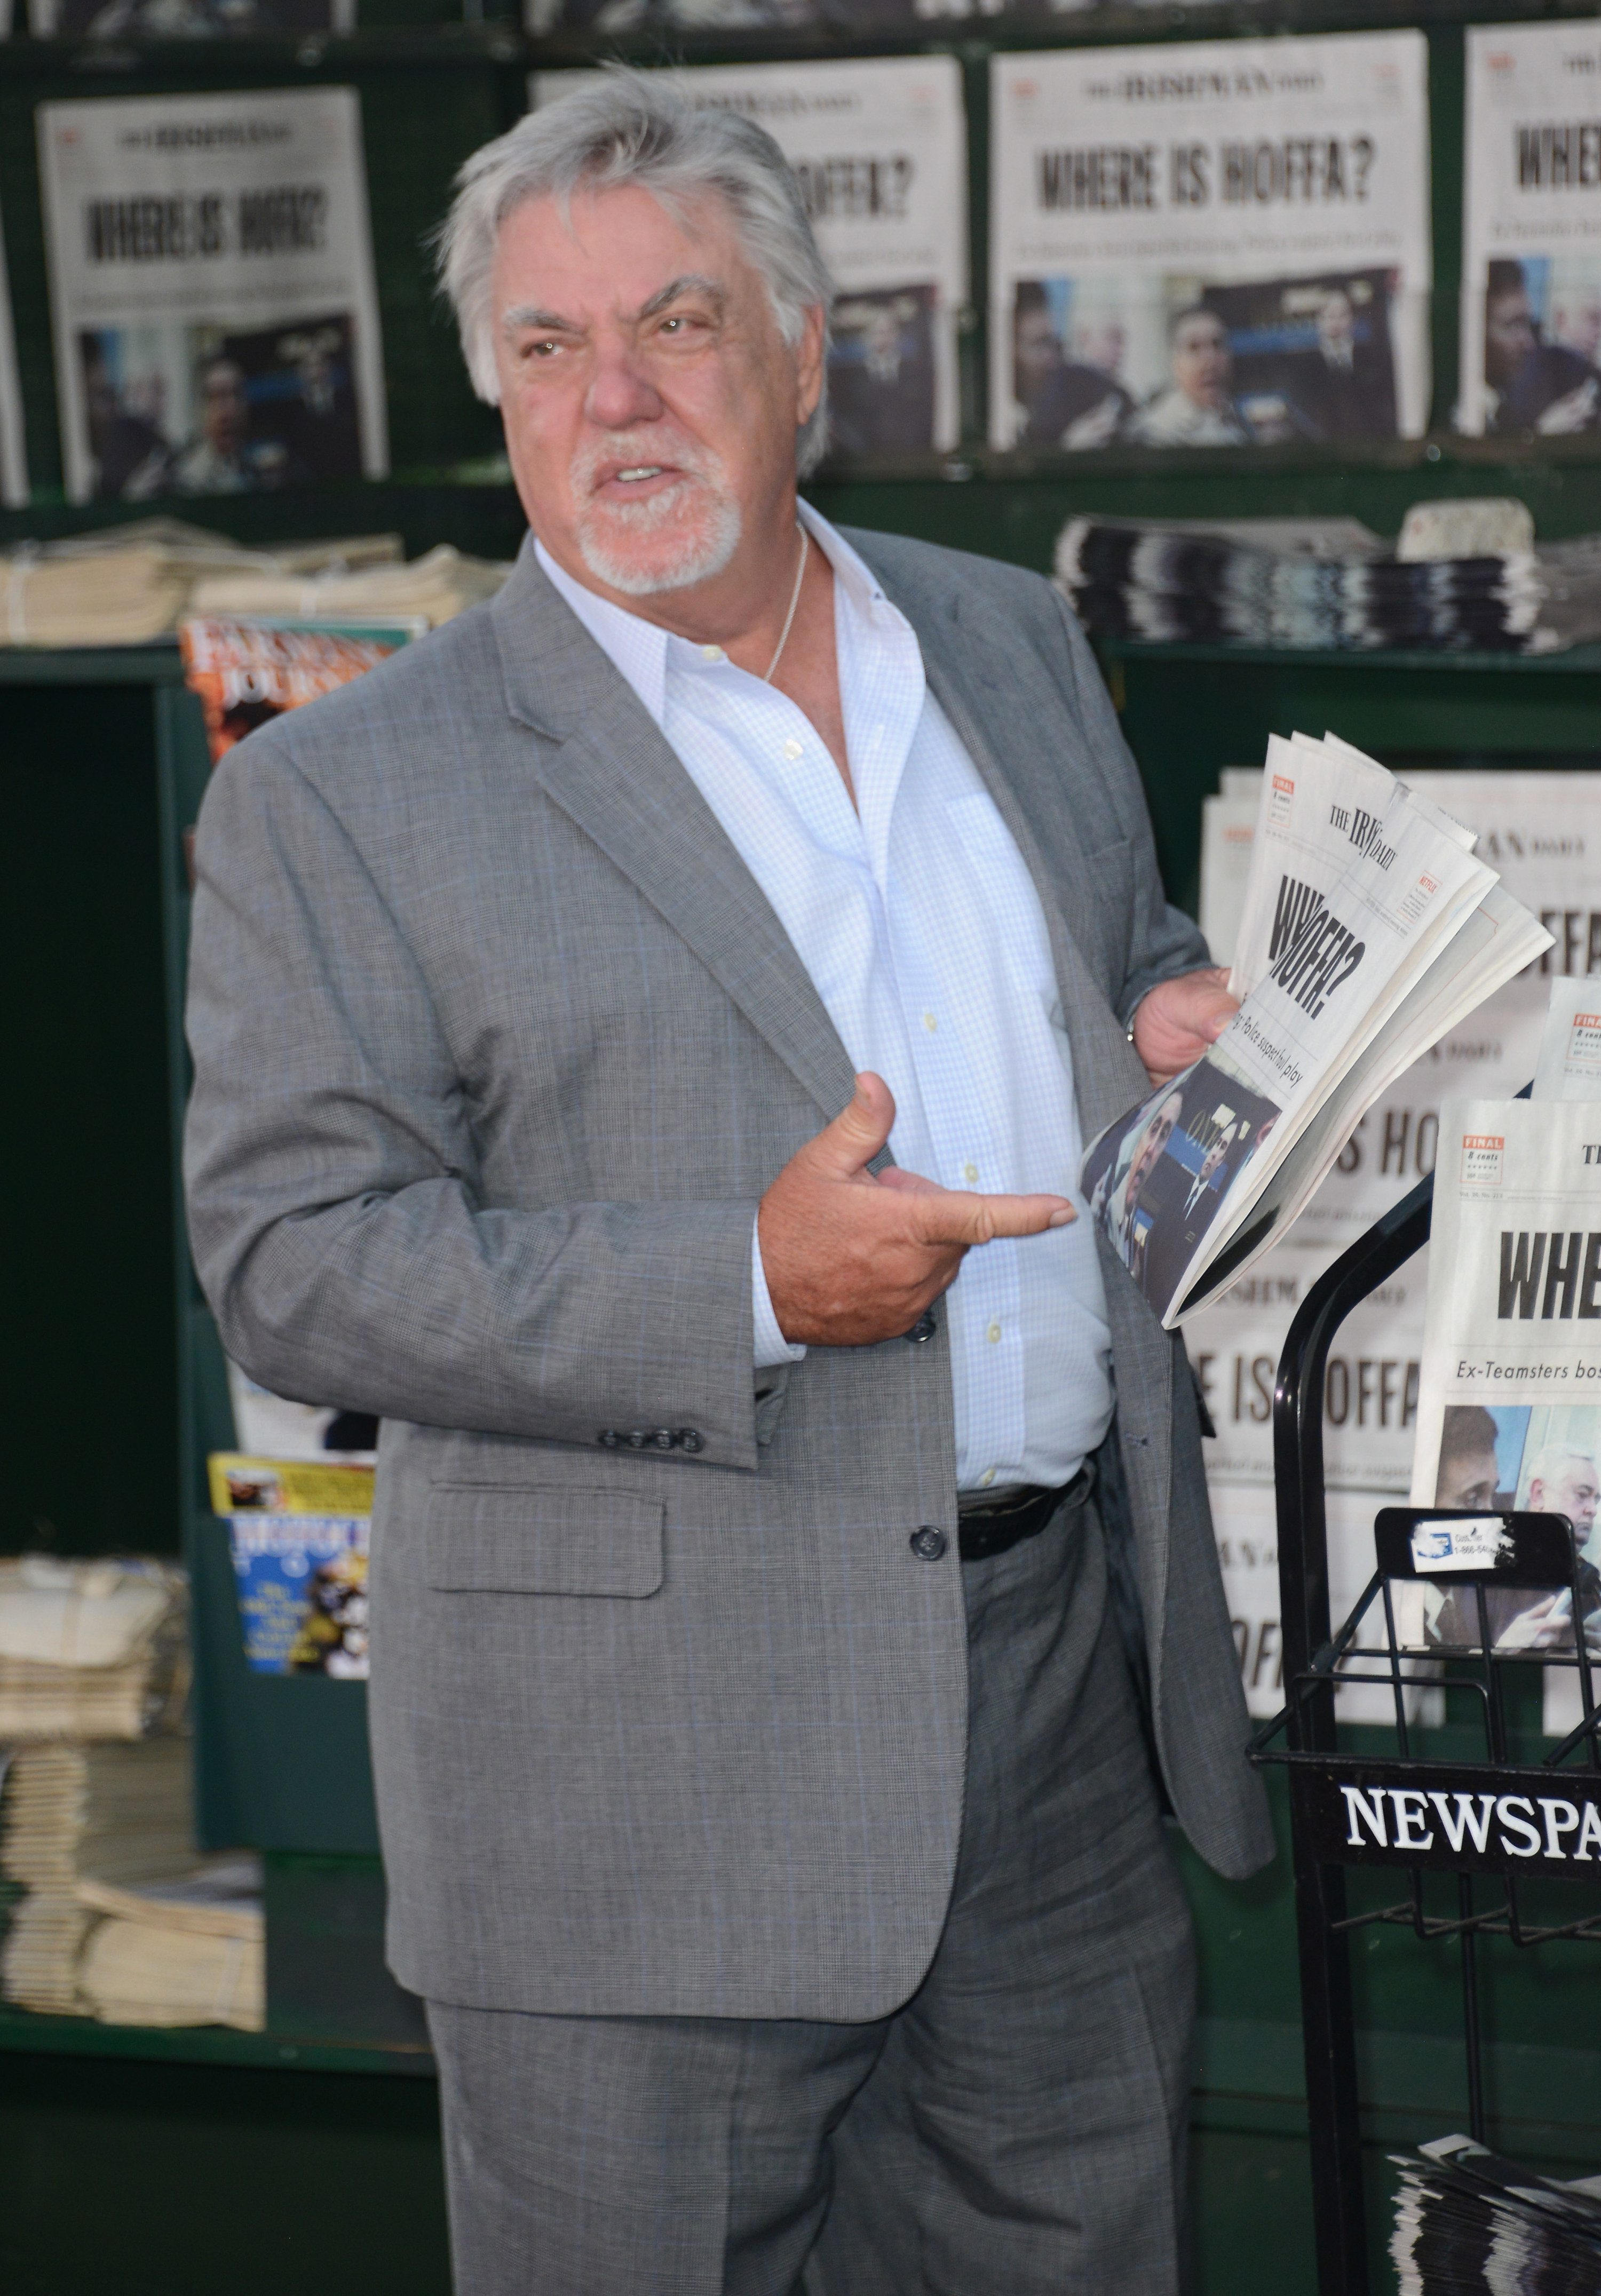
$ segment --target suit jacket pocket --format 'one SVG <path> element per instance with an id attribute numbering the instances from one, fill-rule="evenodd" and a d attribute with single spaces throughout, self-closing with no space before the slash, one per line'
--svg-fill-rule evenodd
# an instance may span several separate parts
<path id="1" fill-rule="evenodd" d="M 426 1581 L 432 1590 L 645 1598 L 659 1590 L 663 1579 L 663 1503 L 644 1493 L 567 1488 L 457 1484 L 434 1486 L 428 1508 L 425 1541 Z"/>

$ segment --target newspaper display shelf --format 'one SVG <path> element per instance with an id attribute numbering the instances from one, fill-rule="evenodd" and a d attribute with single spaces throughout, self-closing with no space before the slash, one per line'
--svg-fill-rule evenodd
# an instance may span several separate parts
<path id="1" fill-rule="evenodd" d="M 1518 1949 L 1601 1941 L 1601 1685 L 1580 1630 L 1572 1652 L 1493 1650 L 1485 1589 L 1509 1584 L 1567 1593 L 1577 1620 L 1597 1606 L 1593 1573 L 1565 1517 L 1522 1512 L 1498 1516 L 1499 1565 L 1452 1571 L 1452 1582 L 1477 1611 L 1479 1649 L 1432 1652 L 1424 1662 L 1397 1628 L 1398 1588 L 1440 1575 L 1426 1527 L 1475 1518 L 1441 1509 L 1383 1506 L 1375 1521 L 1375 1570 L 1350 1616 L 1331 1628 L 1320 1397 L 1332 1341 L 1350 1312 L 1428 1242 L 1434 1191 L 1432 1175 L 1367 1231 L 1315 1284 L 1293 1322 L 1277 1370 L 1273 1423 L 1286 1704 L 1249 1742 L 1253 1763 L 1283 1766 L 1288 1778 L 1319 2296 L 1367 2296 L 1371 2250 L 1364 2212 L 1356 2013 L 1351 1954 L 1353 1933 L 1383 1924 L 1405 1927 L 1431 1947 L 1456 1945 L 1460 1961 L 1464 2118 L 1475 2142 L 1488 2141 L 1481 1941 L 1495 1937 Z M 1519 1759 L 1508 1713 L 1513 1680 L 1549 1665 L 1577 1672 L 1581 1721 L 1537 1762 Z M 1393 1697 L 1392 1749 L 1356 1753 L 1341 1747 L 1334 1714 L 1337 1682 L 1387 1685 Z M 1469 1711 L 1482 1758 L 1443 1759 L 1419 1750 L 1413 1705 L 1420 1678 Z M 1353 1911 L 1347 1894 L 1349 1870 L 1392 1874 L 1403 1895 Z M 1533 1907 L 1556 1889 L 1572 1902 Z"/>

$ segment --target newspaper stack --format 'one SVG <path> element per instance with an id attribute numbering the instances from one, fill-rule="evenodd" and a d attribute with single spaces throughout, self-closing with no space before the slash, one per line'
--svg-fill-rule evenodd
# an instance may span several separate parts
<path id="1" fill-rule="evenodd" d="M 1601 638 L 1601 536 L 1487 555 L 1411 559 L 1352 520 L 1272 520 L 1191 523 L 1076 517 L 1066 524 L 1056 545 L 1055 579 L 1093 636 L 1155 644 L 1205 644 L 1308 650 L 1491 651 L 1540 654 Z"/>
<path id="2" fill-rule="evenodd" d="M 134 1739 L 177 1715 L 187 1685 L 186 1585 L 180 1570 L 156 1561 L 75 1562 L 27 1556 L 0 1563 L 0 1745 L 39 1739 Z"/>
<path id="3" fill-rule="evenodd" d="M 78 1965 L 78 1986 L 84 2007 L 102 2021 L 139 2025 L 223 2024 L 259 2031 L 265 2024 L 265 1932 L 260 1860 L 249 1856 L 212 1860 L 188 1876 L 127 1888 L 96 1879 L 79 1881 L 77 1897 L 94 1920 Z"/>
<path id="4" fill-rule="evenodd" d="M 130 1744 L 56 1743 L 25 1746 L 12 1753 L 0 1799 L 0 1877 L 26 1892 L 15 1906 L 0 1954 L 0 1989 L 9 2000 L 35 2010 L 72 2014 L 78 2008 L 78 1964 L 91 1915 L 77 1897 L 79 1881 L 89 1876 L 124 1885 L 177 1874 L 194 1866 L 189 1742 L 177 1736 L 156 1736 Z"/>
<path id="5" fill-rule="evenodd" d="M 221 535 L 164 516 L 43 545 L 29 542 L 0 557 L 4 608 L 0 612 L 0 644 L 56 647 L 96 646 L 148 642 L 171 631 L 188 606 L 197 582 L 228 572 L 300 583 L 328 569 L 366 569 L 401 559 L 400 537 L 384 535 L 283 545 L 268 553 L 247 550 Z"/>
<path id="6" fill-rule="evenodd" d="M 1383 1089 L 1498 988 L 1553 944 L 1547 929 L 1501 888 L 1496 871 L 1474 857 L 1474 834 L 1337 736 L 1271 738 L 1229 986 L 1243 1004 L 1208 1054 L 1106 1128 L 1088 1148 L 1080 1177 L 1095 1221 L 1168 1329 L 1196 1314 L 1282 1239 Z"/>
<path id="7" fill-rule="evenodd" d="M 191 606 L 195 614 L 379 621 L 420 617 L 436 627 L 472 605 L 494 597 L 511 571 L 510 564 L 472 558 L 443 544 L 408 565 L 387 564 L 349 572 L 331 568 L 307 575 L 264 567 L 209 574 L 197 582 Z"/>
<path id="8" fill-rule="evenodd" d="M 1562 2291 L 1562 2296 L 1601 2296 L 1601 2178 L 1563 2184 L 1516 2165 L 1458 2135 L 1423 2145 L 1413 2154 L 1390 2156 L 1400 2173 L 1390 2253 L 1397 2271 L 1400 2296 L 1498 2296 L 1511 2291 Z"/>

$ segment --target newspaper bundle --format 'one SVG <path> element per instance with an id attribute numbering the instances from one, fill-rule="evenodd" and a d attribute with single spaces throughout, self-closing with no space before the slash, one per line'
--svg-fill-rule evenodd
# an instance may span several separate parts
<path id="1" fill-rule="evenodd" d="M 1416 652 L 1548 653 L 1601 637 L 1601 539 L 1592 535 L 1534 546 L 1531 530 L 1490 547 L 1470 535 L 1449 554 L 1411 552 L 1407 533 L 1389 543 L 1351 519 L 1274 519 L 1204 521 L 1136 521 L 1077 514 L 1063 525 L 1055 554 L 1055 579 L 1092 635 L 1137 643 L 1228 644 L 1341 652 L 1400 648 Z"/>
<path id="2" fill-rule="evenodd" d="M 1601 127 L 1596 93 L 1601 79 L 1601 33 L 1593 19 L 1562 22 L 1469 27 L 1466 35 L 1466 101 L 1458 426 L 1468 431 L 1520 438 L 1571 436 L 1601 430 Z"/>
<path id="3" fill-rule="evenodd" d="M 1244 1000 L 1209 1053 L 1103 1131 L 1087 1150 L 1080 1177 L 1095 1218 L 1165 1325 L 1172 1329 L 1220 1292 L 1290 1227 L 1371 1103 L 1412 1062 L 1550 943 L 1551 935 L 1499 886 L 1496 871 L 1473 855 L 1474 834 L 1347 743 L 1272 736 L 1230 986 Z"/>
<path id="4" fill-rule="evenodd" d="M 954 56 L 909 55 L 904 57 L 694 67 L 676 70 L 673 84 L 698 104 L 735 110 L 768 130 L 789 160 L 835 289 L 828 370 L 829 455 L 845 461 L 954 448 L 960 430 L 956 333 L 968 300 L 965 122 L 959 62 Z M 530 102 L 549 104 L 579 82 L 571 71 L 530 76 Z"/>
<path id="5" fill-rule="evenodd" d="M 1114 444 L 1194 448 L 1307 440 L 1349 443 L 1420 435 L 1427 422 L 1431 267 L 1425 40 L 1419 31 L 1401 31 L 1000 54 L 991 60 L 990 438 L 995 446 L 1088 450 Z"/>
<path id="6" fill-rule="evenodd" d="M 1498 2155 L 1461 2135 L 1423 2144 L 1414 2153 L 1389 2156 L 1400 2173 L 1395 2200 L 1395 2223 L 1390 2246 L 1400 2296 L 1508 2296 L 1514 2292 L 1561 2291 L 1563 2296 L 1601 2296 L 1601 2178 L 1561 2182 Z"/>
<path id="7" fill-rule="evenodd" d="M 389 469 L 383 371 L 357 94 L 349 88 L 106 97 L 39 105 L 37 117 L 63 456 L 70 497 L 146 501 L 166 495 L 229 495 L 383 476 Z"/>

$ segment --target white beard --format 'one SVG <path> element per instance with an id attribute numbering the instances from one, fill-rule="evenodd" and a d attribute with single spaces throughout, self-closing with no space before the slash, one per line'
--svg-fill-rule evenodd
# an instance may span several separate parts
<path id="1" fill-rule="evenodd" d="M 727 487 L 720 460 L 684 444 L 669 457 L 691 481 L 652 496 L 589 507 L 576 521 L 576 540 L 585 566 L 595 578 L 621 594 L 643 597 L 694 586 L 721 573 L 730 563 L 743 536 L 743 515 L 736 497 Z M 613 459 L 620 442 L 609 440 L 575 456 L 572 478 L 575 498 L 581 502 L 592 497 L 595 471 L 603 453 Z M 642 464 L 663 458 L 645 446 L 636 457 Z"/>

